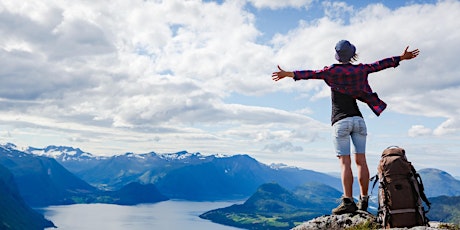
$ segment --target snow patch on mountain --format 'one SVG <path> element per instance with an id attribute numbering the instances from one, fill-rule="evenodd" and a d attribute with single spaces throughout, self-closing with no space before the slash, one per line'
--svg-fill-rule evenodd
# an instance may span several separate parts
<path id="1" fill-rule="evenodd" d="M 295 169 L 299 169 L 298 167 L 292 166 L 287 165 L 282 163 L 273 163 L 269 165 L 269 167 L 276 170 L 290 168 Z"/>
<path id="2" fill-rule="evenodd" d="M 202 158 L 204 156 L 200 154 L 202 153 L 196 152 L 198 153 L 190 153 L 186 151 L 179 151 L 181 152 L 173 153 L 168 153 L 160 154 L 160 157 L 167 160 L 181 160 L 186 159 L 192 157 Z"/>
<path id="3" fill-rule="evenodd" d="M 139 153 L 127 152 L 127 153 L 109 156 L 95 156 L 88 152 L 80 150 L 82 149 L 65 146 L 59 146 L 51 145 L 44 148 L 28 147 L 23 148 L 19 148 L 15 145 L 11 143 L 6 144 L 0 144 L 0 148 L 1 147 L 9 149 L 14 149 L 23 152 L 27 154 L 31 154 L 39 156 L 43 156 L 53 158 L 59 160 L 60 162 L 73 161 L 100 160 L 105 159 L 113 157 L 124 157 L 133 159 L 148 160 L 146 159 L 158 158 L 169 161 L 186 161 L 190 160 L 197 161 L 204 161 L 213 158 L 228 158 L 233 156 L 218 153 L 210 155 L 204 155 L 199 152 L 192 153 L 185 151 L 181 151 L 174 153 L 162 153 L 158 154 L 154 152 L 144 153 Z"/>
<path id="4" fill-rule="evenodd" d="M 75 160 L 79 160 L 96 158 L 100 158 L 101 157 L 96 157 L 91 154 L 92 153 L 85 152 L 78 148 L 69 147 L 63 146 L 54 146 L 52 145 L 45 148 L 41 148 L 29 147 L 25 150 L 25 152 L 36 155 L 40 156 L 44 156 L 56 159 L 60 159 L 62 161 Z"/>
<path id="5" fill-rule="evenodd" d="M 2 148 L 6 150 L 13 150 L 22 151 L 26 148 L 23 147 L 20 147 L 12 143 L 8 143 L 2 144 L 0 142 L 0 148 Z"/>

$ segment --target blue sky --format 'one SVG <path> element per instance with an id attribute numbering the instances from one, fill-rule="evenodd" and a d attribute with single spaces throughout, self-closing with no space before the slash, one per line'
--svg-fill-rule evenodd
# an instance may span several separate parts
<path id="1" fill-rule="evenodd" d="M 357 47 L 359 62 L 368 63 L 392 56 L 400 55 L 406 46 L 420 49 L 421 53 L 416 59 L 402 62 L 400 66 L 370 75 L 370 85 L 389 106 L 378 118 L 365 105 L 359 104 L 369 129 L 367 152 L 370 168 L 374 173 L 381 151 L 391 144 L 405 147 L 416 168 L 436 167 L 459 177 L 460 149 L 459 67 L 457 62 L 460 51 L 460 23 L 456 17 L 460 12 L 460 2 L 452 0 L 438 1 L 364 1 L 264 0 L 204 1 L 195 0 L 141 1 L 61 1 L 55 0 L 33 1 L 3 0 L 0 7 L 0 143 L 12 142 L 19 146 L 44 147 L 48 145 L 74 146 L 97 155 L 110 155 L 128 152 L 143 153 L 152 151 L 163 153 L 184 150 L 206 154 L 248 154 L 264 163 L 281 163 L 324 172 L 337 172 L 339 166 L 333 151 L 330 122 L 330 93 L 323 81 L 314 80 L 296 82 L 286 79 L 276 83 L 270 79 L 278 64 L 287 70 L 318 69 L 334 63 L 334 47 L 337 40 L 348 39 Z"/>

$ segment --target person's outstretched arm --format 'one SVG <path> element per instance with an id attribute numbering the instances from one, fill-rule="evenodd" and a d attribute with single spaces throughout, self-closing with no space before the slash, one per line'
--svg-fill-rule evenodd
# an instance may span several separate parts
<path id="1" fill-rule="evenodd" d="M 403 60 L 409 60 L 414 58 L 418 56 L 419 55 L 419 51 L 420 50 L 416 49 L 412 51 L 408 51 L 409 46 L 407 46 L 404 51 L 402 55 L 400 57 L 401 62 Z"/>
<path id="2" fill-rule="evenodd" d="M 371 64 L 367 64 L 363 65 L 366 72 L 369 73 L 377 72 L 391 67 L 395 67 L 399 66 L 400 61 L 413 59 L 419 55 L 419 50 L 417 49 L 408 52 L 409 46 L 407 46 L 401 55 L 383 59 L 379 61 L 375 62 Z"/>
<path id="3" fill-rule="evenodd" d="M 279 65 L 277 66 L 280 71 L 276 72 L 273 72 L 272 74 L 272 78 L 275 82 L 276 81 L 280 80 L 286 77 L 294 78 L 295 76 L 296 75 L 292 72 L 283 70 Z"/>

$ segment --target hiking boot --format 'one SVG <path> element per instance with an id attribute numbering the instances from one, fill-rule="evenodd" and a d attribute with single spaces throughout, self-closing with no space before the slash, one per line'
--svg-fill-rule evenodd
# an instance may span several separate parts
<path id="1" fill-rule="evenodd" d="M 348 198 L 342 197 L 342 201 L 340 205 L 332 210 L 332 214 L 337 215 L 348 213 L 353 213 L 357 211 L 357 207 L 353 199 L 354 198 Z"/>
<path id="2" fill-rule="evenodd" d="M 359 202 L 358 202 L 357 206 L 358 210 L 366 211 L 367 213 L 368 203 L 369 196 L 360 196 Z"/>

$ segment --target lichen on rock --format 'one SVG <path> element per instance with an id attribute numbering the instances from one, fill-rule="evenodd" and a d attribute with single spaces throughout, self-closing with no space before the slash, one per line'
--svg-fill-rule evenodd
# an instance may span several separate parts
<path id="1" fill-rule="evenodd" d="M 302 224 L 292 229 L 295 230 L 342 230 L 354 226 L 361 225 L 367 223 L 376 223 L 377 221 L 375 216 L 367 212 L 361 211 L 357 211 L 359 212 L 339 215 L 326 215 L 318 217 Z"/>
<path id="2" fill-rule="evenodd" d="M 358 212 L 339 215 L 327 215 L 321 216 L 301 224 L 291 230 L 330 230 L 363 229 L 381 229 L 381 224 L 377 221 L 377 217 L 368 212 L 360 211 L 356 211 Z M 418 226 L 410 228 L 390 228 L 393 230 L 428 230 L 451 229 L 456 229 L 454 228 L 446 228 L 445 226 L 449 226 L 452 224 L 444 224 L 444 227 L 440 222 L 430 222 L 430 227 L 426 226 Z"/>

